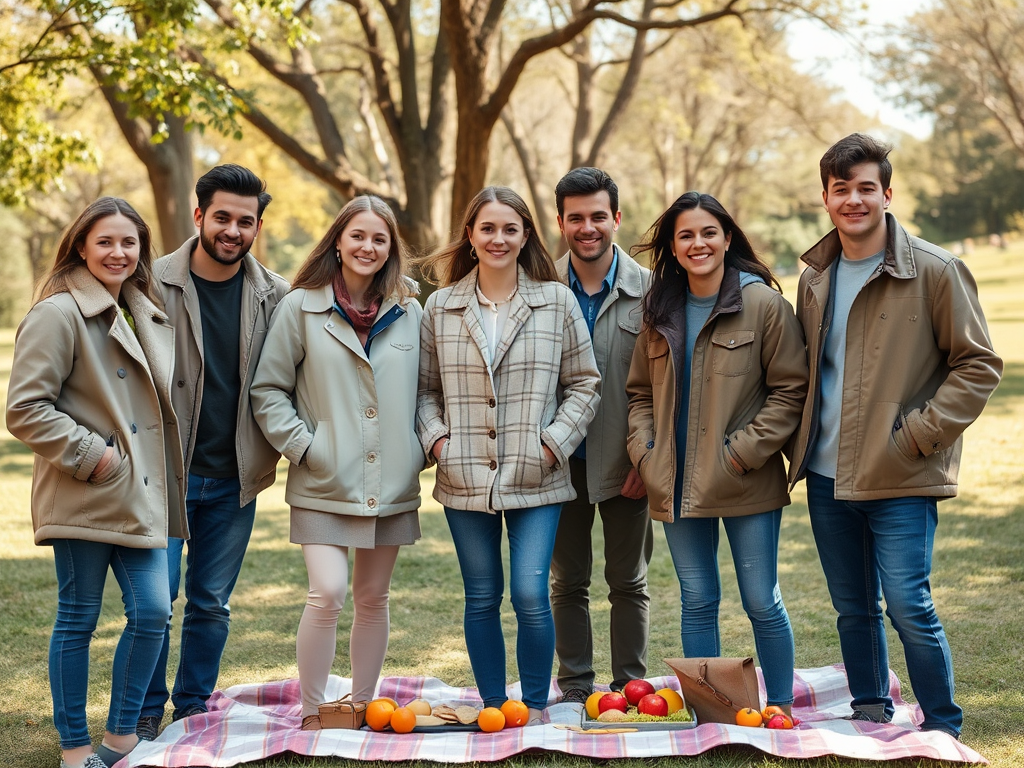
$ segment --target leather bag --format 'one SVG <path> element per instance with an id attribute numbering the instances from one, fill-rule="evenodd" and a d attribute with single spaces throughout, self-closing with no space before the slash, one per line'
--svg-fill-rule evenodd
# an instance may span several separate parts
<path id="1" fill-rule="evenodd" d="M 678 678 L 686 704 L 696 712 L 698 722 L 710 722 L 736 724 L 736 712 L 747 707 L 760 711 L 759 688 L 753 658 L 691 658 L 665 659 Z"/>
<path id="2" fill-rule="evenodd" d="M 347 694 L 336 701 L 320 704 L 318 708 L 321 728 L 360 729 L 364 723 L 365 713 L 368 702 L 355 702 L 351 700 L 351 694 Z"/>

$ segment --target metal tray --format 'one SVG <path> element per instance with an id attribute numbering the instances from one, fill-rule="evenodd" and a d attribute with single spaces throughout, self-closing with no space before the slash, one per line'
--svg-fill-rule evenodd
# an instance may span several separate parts
<path id="1" fill-rule="evenodd" d="M 654 731 L 687 730 L 694 728 L 698 725 L 695 712 L 690 708 L 691 721 L 687 722 L 668 721 L 662 722 L 603 722 L 590 718 L 584 708 L 581 714 L 581 727 L 585 730 L 591 730 L 611 728 L 634 728 L 638 731 Z"/>

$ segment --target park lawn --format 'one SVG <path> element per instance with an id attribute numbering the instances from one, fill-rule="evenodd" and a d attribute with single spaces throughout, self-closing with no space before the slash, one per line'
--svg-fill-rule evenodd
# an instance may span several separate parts
<path id="1" fill-rule="evenodd" d="M 996 347 L 1007 363 L 1003 381 L 982 417 L 966 434 L 960 496 L 940 504 L 940 524 L 935 547 L 933 591 L 954 655 L 959 702 L 967 712 L 963 740 L 999 766 L 1024 765 L 1024 635 L 1021 608 L 1024 589 L 1024 315 L 1024 241 L 1005 251 L 980 249 L 967 260 L 977 278 Z M 55 768 L 60 761 L 47 684 L 47 643 L 57 605 L 51 551 L 33 546 L 29 512 L 31 453 L 0 428 L 0 764 L 37 768 Z M 284 464 L 277 484 L 260 497 L 256 529 L 232 603 L 234 620 L 221 671 L 220 686 L 295 677 L 294 635 L 305 597 L 305 572 L 299 548 L 288 543 L 288 512 L 283 500 Z M 461 629 L 461 584 L 453 547 L 439 506 L 430 498 L 431 474 L 424 473 L 423 539 L 400 555 L 392 587 L 392 632 L 384 674 L 435 676 L 455 685 L 473 685 Z M 796 634 L 797 667 L 821 667 L 841 660 L 832 611 L 810 531 L 802 485 L 784 516 L 780 558 L 781 586 Z M 678 587 L 659 525 L 650 576 L 652 623 L 649 652 L 650 675 L 669 674 L 661 659 L 680 655 Z M 91 654 L 89 714 L 94 737 L 102 732 L 109 693 L 109 673 L 113 649 L 123 623 L 119 592 L 111 577 Z M 753 655 L 752 635 L 740 605 L 728 549 L 722 542 L 723 598 L 721 628 L 724 655 Z M 595 662 L 601 683 L 610 679 L 607 636 L 608 609 L 600 579 L 603 566 L 598 543 L 595 560 Z M 688 760 L 689 765 L 712 768 L 799 765 L 746 749 L 719 749 Z M 504 760 L 504 768 L 543 766 L 571 768 L 592 763 L 587 758 L 547 753 Z M 13 348 L 14 330 L 0 330 L 0 399 L 5 400 Z M 348 676 L 347 641 L 352 609 L 346 607 L 341 620 L 335 673 Z M 509 680 L 515 680 L 514 621 L 507 600 L 504 609 Z M 268 767 L 337 765 L 339 761 L 292 756 L 261 762 Z M 912 699 L 898 639 L 890 634 L 891 663 Z M 857 761 L 826 758 L 799 762 L 811 768 L 862 765 Z M 786 297 L 795 298 L 795 278 L 785 281 Z M 898 761 L 897 766 L 938 765 L 930 761 Z M 677 759 L 620 761 L 631 766 Z"/>

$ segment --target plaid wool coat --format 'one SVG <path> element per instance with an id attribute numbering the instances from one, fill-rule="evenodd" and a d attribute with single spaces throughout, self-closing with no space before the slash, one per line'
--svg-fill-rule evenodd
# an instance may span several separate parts
<path id="1" fill-rule="evenodd" d="M 449 436 L 439 459 L 433 497 L 442 504 L 455 509 L 491 512 L 526 508 L 569 501 L 576 497 L 569 475 L 569 457 L 584 438 L 599 401 L 600 379 L 587 327 L 572 291 L 562 283 L 534 281 L 520 266 L 517 289 L 491 367 L 487 367 L 487 342 L 476 292 L 477 269 L 458 282 L 431 294 L 426 303 L 422 320 L 417 429 L 428 462 L 433 462 L 432 447 L 439 438 Z M 555 467 L 547 467 L 541 444 L 555 453 Z"/>

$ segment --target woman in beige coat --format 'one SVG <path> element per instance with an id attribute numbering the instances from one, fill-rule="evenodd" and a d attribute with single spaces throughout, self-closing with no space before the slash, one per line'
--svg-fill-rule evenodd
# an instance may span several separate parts
<path id="1" fill-rule="evenodd" d="M 168 536 L 187 538 L 182 489 L 183 468 L 180 444 L 169 395 L 174 334 L 154 299 L 151 282 L 151 239 L 149 227 L 123 199 L 104 197 L 89 206 L 67 230 L 36 302 L 18 329 L 7 404 L 7 429 L 34 452 L 32 512 L 36 544 L 53 546 L 58 584 L 58 611 L 48 650 L 55 723 L 63 752 L 62 766 L 97 768 L 115 763 L 137 744 L 135 729 L 147 685 L 156 664 L 170 612 L 166 550 Z M 102 744 L 93 752 L 86 715 L 90 641 L 98 621 L 107 569 L 113 571 L 122 592 L 127 622 L 114 654 L 111 700 Z"/>
<path id="2" fill-rule="evenodd" d="M 487 187 L 469 205 L 459 239 L 426 260 L 425 268 L 442 287 L 426 301 L 422 326 L 418 430 L 423 450 L 438 463 L 434 497 L 443 504 L 463 574 L 466 602 L 464 623 L 468 653 L 480 693 L 486 706 L 500 706 L 505 700 L 505 645 L 499 616 L 504 587 L 500 550 L 503 520 L 507 526 L 510 549 L 511 599 L 518 621 L 517 655 L 524 703 L 530 708 L 530 724 L 539 723 L 548 697 L 554 650 L 554 630 L 548 594 L 550 562 L 562 503 L 576 497 L 569 477 L 569 458 L 583 439 L 596 410 L 600 380 L 586 324 L 573 293 L 558 280 L 552 262 L 539 239 L 528 208 L 516 193 L 505 187 Z"/>
<path id="3" fill-rule="evenodd" d="M 418 540 L 419 474 L 425 463 L 414 432 L 421 309 L 414 297 L 418 287 L 403 273 L 405 252 L 392 211 L 381 198 L 360 195 L 345 206 L 297 274 L 292 289 L 275 312 L 250 392 L 254 415 L 269 442 L 290 461 L 285 499 L 291 506 L 291 542 L 301 544 L 309 579 L 309 590 L 296 641 L 302 704 L 302 730 L 320 729 L 318 706 L 325 701 L 325 689 L 335 655 L 337 622 L 347 595 L 350 548 L 355 549 L 352 583 L 354 614 L 350 643 L 353 701 L 362 703 L 372 698 L 384 661 L 389 635 L 389 587 L 399 548 Z"/>

